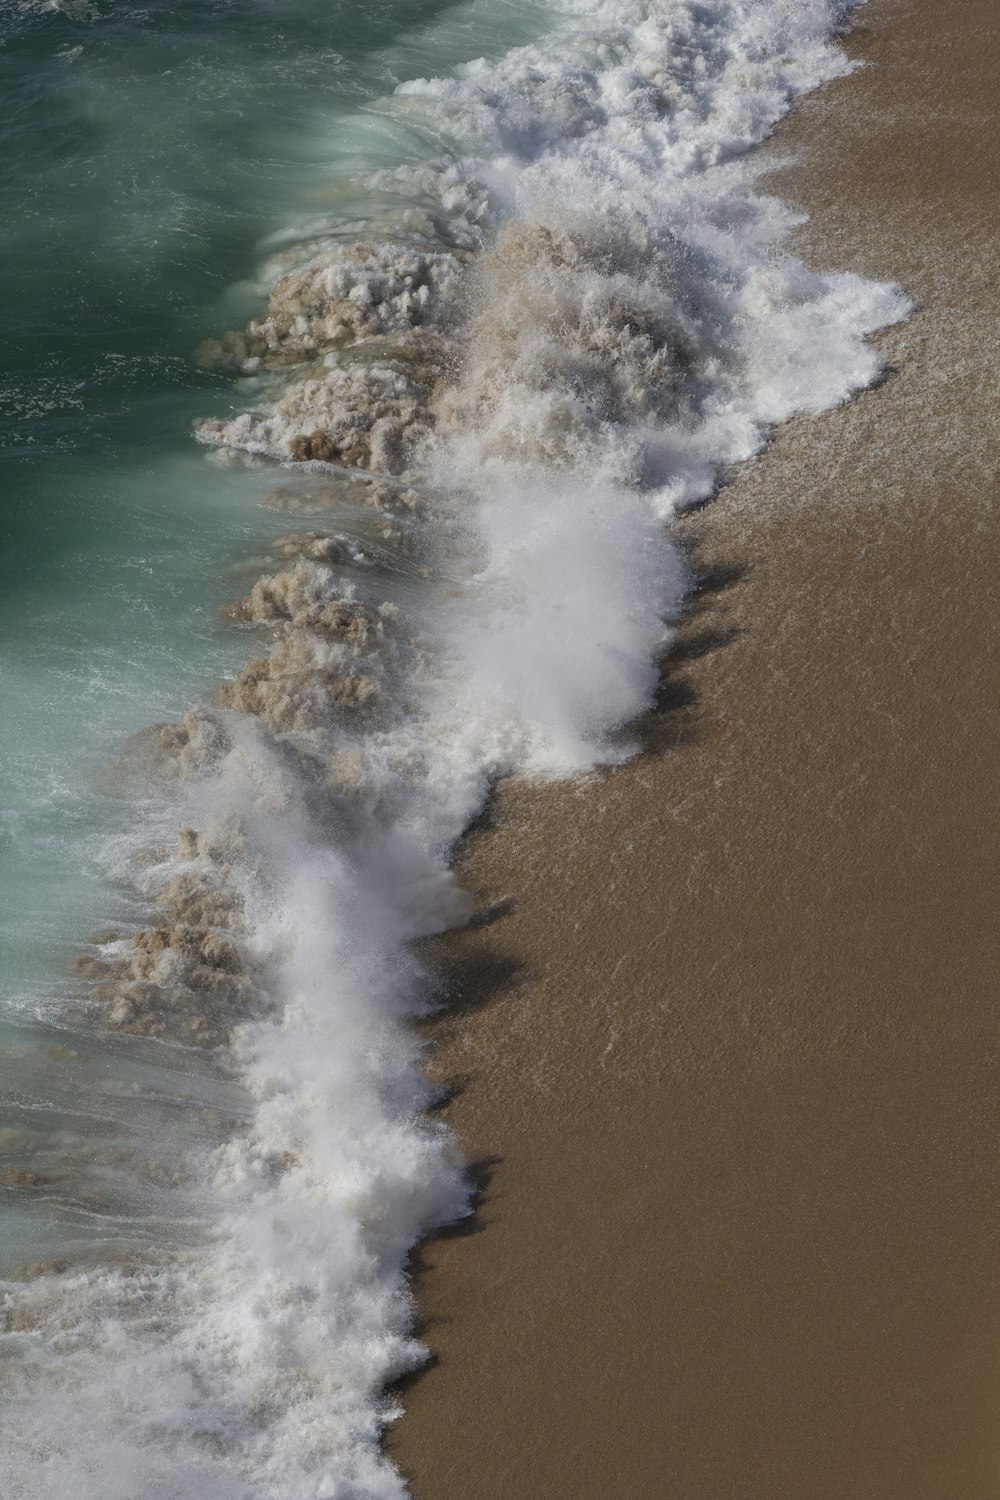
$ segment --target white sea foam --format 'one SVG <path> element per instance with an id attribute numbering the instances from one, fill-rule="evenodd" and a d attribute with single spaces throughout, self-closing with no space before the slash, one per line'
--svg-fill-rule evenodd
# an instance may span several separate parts
<path id="1" fill-rule="evenodd" d="M 710 493 L 718 467 L 756 453 L 771 423 L 845 400 L 879 369 L 863 336 L 907 311 L 897 289 L 808 271 L 781 249 L 791 218 L 779 203 L 757 196 L 746 149 L 765 136 L 794 96 L 845 69 L 828 35 L 845 8 L 826 0 L 626 0 L 553 9 L 551 38 L 439 79 L 410 82 L 379 107 L 383 119 L 426 146 L 419 161 L 380 170 L 371 190 L 397 205 L 394 232 L 350 249 L 326 225 L 280 254 L 269 314 L 207 353 L 249 375 L 246 410 L 202 428 L 205 442 L 294 462 L 274 503 L 312 518 L 368 504 L 386 553 L 406 560 L 346 581 L 341 535 L 315 530 L 282 538 L 266 577 L 230 612 L 259 638 L 259 657 L 206 708 L 139 741 L 121 775 L 175 777 L 181 844 L 151 856 L 142 886 L 159 924 L 97 942 L 87 971 L 102 1024 L 139 1035 L 227 1045 L 248 1100 L 248 1125 L 191 1152 L 189 1189 L 204 1228 L 194 1248 L 43 1276 L 9 1292 L 7 1495 L 26 1499 L 65 1493 L 108 1500 L 346 1500 L 403 1495 L 403 1481 L 379 1453 L 386 1383 L 419 1362 L 404 1267 L 422 1234 L 466 1211 L 469 1196 L 450 1140 L 425 1112 L 431 1100 L 409 1024 L 434 992 L 411 943 L 461 920 L 467 909 L 448 869 L 449 854 L 498 774 L 566 775 L 623 757 L 619 728 L 650 704 L 685 572 L 663 526 L 677 507 Z"/>

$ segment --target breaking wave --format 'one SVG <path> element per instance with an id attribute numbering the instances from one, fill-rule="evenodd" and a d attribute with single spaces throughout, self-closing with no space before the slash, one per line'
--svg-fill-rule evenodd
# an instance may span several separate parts
<path id="1" fill-rule="evenodd" d="M 848 7 L 825 0 L 626 0 L 553 9 L 545 40 L 399 88 L 368 111 L 399 155 L 341 184 L 345 201 L 368 203 L 365 222 L 313 224 L 267 264 L 264 315 L 199 350 L 203 364 L 235 375 L 235 411 L 198 425 L 216 461 L 274 470 L 266 501 L 298 528 L 271 539 L 265 572 L 224 613 L 247 638 L 247 665 L 180 720 L 135 735 L 105 774 L 137 814 L 117 857 L 136 920 L 98 932 L 77 959 L 72 1029 L 83 1048 L 167 1047 L 191 1079 L 183 1118 L 123 1141 L 122 1129 L 91 1147 L 89 1171 L 129 1232 L 58 1261 L 21 1267 L 4 1292 L 5 1493 L 23 1499 L 62 1494 L 113 1500 L 388 1500 L 406 1489 L 379 1449 L 390 1381 L 420 1363 L 405 1266 L 416 1241 L 470 1208 L 456 1147 L 433 1117 L 412 1021 L 435 1004 L 435 979 L 415 943 L 470 915 L 448 865 L 454 845 L 502 774 L 571 775 L 629 755 L 619 729 L 649 704 L 686 578 L 664 525 L 678 508 L 710 494 L 718 468 L 752 456 L 775 421 L 842 402 L 879 371 L 864 336 L 907 311 L 898 289 L 809 271 L 780 248 L 792 220 L 783 205 L 756 194 L 746 151 L 765 136 L 795 96 L 847 67 L 829 38 Z M 61 1178 L 23 1166 L 6 1185 L 59 1199 Z"/>

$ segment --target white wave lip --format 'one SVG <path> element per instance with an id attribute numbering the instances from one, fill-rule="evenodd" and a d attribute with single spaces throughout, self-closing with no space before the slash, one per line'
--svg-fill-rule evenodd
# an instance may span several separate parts
<path id="1" fill-rule="evenodd" d="M 267 315 L 204 354 L 249 378 L 245 410 L 201 429 L 204 442 L 282 460 L 330 501 L 359 485 L 377 513 L 385 545 L 420 563 L 419 582 L 346 585 L 334 541 L 315 531 L 287 544 L 302 560 L 262 581 L 236 611 L 243 623 L 274 628 L 276 641 L 219 699 L 168 737 L 184 816 L 199 828 L 184 856 L 231 894 L 226 944 L 143 935 L 142 1000 L 134 963 L 121 1025 L 157 1027 L 148 977 L 243 964 L 265 1001 L 254 1011 L 224 973 L 216 985 L 210 1040 L 222 1034 L 254 1104 L 251 1126 L 205 1156 L 199 1181 L 209 1241 L 185 1255 L 40 1278 L 7 1294 L 10 1404 L 4 1491 L 20 1500 L 70 1492 L 84 1500 L 389 1500 L 406 1488 L 379 1448 L 387 1383 L 420 1361 L 405 1273 L 409 1251 L 428 1230 L 468 1211 L 468 1192 L 451 1141 L 433 1121 L 411 1026 L 434 992 L 411 944 L 460 920 L 466 907 L 449 871 L 450 852 L 499 774 L 571 775 L 629 754 L 616 731 L 649 705 L 686 578 L 663 524 L 678 507 L 710 494 L 718 468 L 758 452 L 770 423 L 840 402 L 875 378 L 879 365 L 864 336 L 908 312 L 898 288 L 809 272 L 780 248 L 792 220 L 778 202 L 757 196 L 745 151 L 766 136 L 793 97 L 846 69 L 829 37 L 849 7 L 826 0 L 661 0 L 553 10 L 549 40 L 400 88 L 381 113 L 437 146 L 379 180 L 416 205 L 388 236 L 347 249 L 327 234 L 283 257 Z M 239 855 L 209 855 L 210 828 L 239 828 Z M 160 856 L 164 882 L 183 866 L 178 854 Z"/>

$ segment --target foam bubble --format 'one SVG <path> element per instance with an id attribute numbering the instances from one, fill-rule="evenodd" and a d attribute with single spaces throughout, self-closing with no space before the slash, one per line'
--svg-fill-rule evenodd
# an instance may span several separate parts
<path id="1" fill-rule="evenodd" d="M 145 920 L 97 937 L 79 965 L 80 996 L 99 1028 L 213 1048 L 246 1095 L 243 1121 L 185 1154 L 183 1199 L 199 1229 L 190 1244 L 37 1277 L 5 1294 L 15 1419 L 5 1467 L 12 1495 L 136 1496 L 211 1500 L 401 1497 L 404 1484 L 379 1451 L 386 1383 L 419 1362 L 405 1270 L 413 1243 L 469 1206 L 454 1144 L 433 1120 L 411 1024 L 435 992 L 411 945 L 469 914 L 449 867 L 450 852 L 500 774 L 569 775 L 628 755 L 619 729 L 650 704 L 686 576 L 664 525 L 677 507 L 710 493 L 718 467 L 757 452 L 771 423 L 844 400 L 878 371 L 863 335 L 907 311 L 897 289 L 808 271 L 782 250 L 790 214 L 757 194 L 745 151 L 766 134 L 794 96 L 847 66 L 828 38 L 844 7 L 825 1 L 627 0 L 586 7 L 574 0 L 553 13 L 549 40 L 404 86 L 378 107 L 412 157 L 373 176 L 387 233 L 348 244 L 326 224 L 275 249 L 266 316 L 204 350 L 203 359 L 241 375 L 245 410 L 200 426 L 206 444 L 280 460 L 288 467 L 266 503 L 317 523 L 274 541 L 270 568 L 226 613 L 255 640 L 255 658 L 206 705 L 135 738 L 114 774 L 173 808 L 185 827 L 177 843 L 130 861 Z M 343 575 L 352 555 L 330 520 L 363 506 L 408 567 Z"/>

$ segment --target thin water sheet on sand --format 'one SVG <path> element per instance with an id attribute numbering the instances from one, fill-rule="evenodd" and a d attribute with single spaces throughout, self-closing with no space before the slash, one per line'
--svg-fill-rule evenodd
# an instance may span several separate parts
<path id="1" fill-rule="evenodd" d="M 869 65 L 802 104 L 774 140 L 775 188 L 813 216 L 798 240 L 810 259 L 896 276 L 920 304 L 915 318 L 878 341 L 890 368 L 882 388 L 834 414 L 795 422 L 682 530 L 700 583 L 664 673 L 660 712 L 645 723 L 647 755 L 596 782 L 544 790 L 508 785 L 462 863 L 465 880 L 497 901 L 493 923 L 449 941 L 469 1004 L 436 1030 L 439 1069 L 459 1087 L 448 1116 L 482 1169 L 481 1234 L 427 1246 L 417 1292 L 437 1364 L 412 1387 L 391 1447 L 420 1497 L 527 1495 L 841 1500 L 845 1494 L 926 1500 L 990 1500 L 998 1488 L 996 1392 L 1000 1378 L 997 935 L 1000 823 L 996 782 L 998 565 L 996 372 L 1000 140 L 993 105 L 1000 41 L 996 8 L 871 0 L 856 24 L 850 52 Z"/>
<path id="2" fill-rule="evenodd" d="M 133 737 L 107 776 L 142 811 L 117 873 L 134 882 L 134 921 L 96 933 L 77 963 L 79 1025 L 125 1045 L 212 1051 L 242 1091 L 242 1113 L 183 1156 L 192 1244 L 121 1246 L 103 1261 L 23 1269 L 4 1298 L 17 1414 L 8 1462 L 15 1494 L 32 1497 L 73 1483 L 79 1493 L 132 1499 L 137 1465 L 148 1497 L 398 1497 L 404 1481 L 379 1450 L 387 1382 L 420 1362 L 405 1266 L 415 1241 L 465 1210 L 469 1193 L 423 1077 L 414 1025 L 436 995 L 416 939 L 434 936 L 469 912 L 447 861 L 496 777 L 518 771 L 549 779 L 624 761 L 635 749 L 619 728 L 650 704 L 686 575 L 663 522 L 711 492 L 721 466 L 752 457 L 777 421 L 842 402 L 877 376 L 882 362 L 865 337 L 909 311 L 897 286 L 847 273 L 814 273 L 783 249 L 792 221 L 780 202 L 760 196 L 747 155 L 800 93 L 846 70 L 829 32 L 845 8 L 817 0 L 795 6 L 664 2 L 554 15 L 549 38 L 433 80 L 411 80 L 380 104 L 388 130 L 432 155 L 375 176 L 399 211 L 393 233 L 355 241 L 330 224 L 270 262 L 268 306 L 246 327 L 202 348 L 202 360 L 235 375 L 237 413 L 203 420 L 198 435 L 228 473 L 290 467 L 265 500 L 311 517 L 309 528 L 270 538 L 264 573 L 224 609 L 252 656 L 207 702 Z"/>

